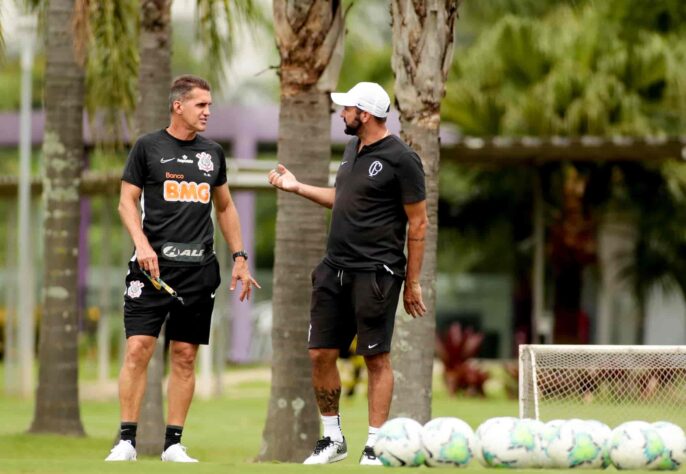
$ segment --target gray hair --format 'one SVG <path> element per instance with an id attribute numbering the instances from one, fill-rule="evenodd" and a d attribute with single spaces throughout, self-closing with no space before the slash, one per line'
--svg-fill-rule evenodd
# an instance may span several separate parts
<path id="1" fill-rule="evenodd" d="M 174 102 L 184 100 L 193 89 L 197 88 L 208 91 L 211 91 L 210 85 L 206 80 L 194 75 L 183 75 L 174 79 L 170 90 L 169 103 L 170 112 L 173 112 L 173 106 Z"/>

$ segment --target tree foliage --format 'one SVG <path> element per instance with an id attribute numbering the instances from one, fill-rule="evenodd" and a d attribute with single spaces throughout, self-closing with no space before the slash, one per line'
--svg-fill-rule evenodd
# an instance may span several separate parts
<path id="1" fill-rule="evenodd" d="M 267 20 L 260 10 L 255 4 L 253 0 L 197 0 L 197 37 L 200 44 L 207 54 L 206 61 L 212 65 L 208 70 L 210 83 L 220 85 L 226 72 L 225 66 L 227 58 L 231 57 L 235 46 L 234 40 L 238 25 L 242 23 L 255 24 L 262 24 Z"/>
<path id="2" fill-rule="evenodd" d="M 491 28 L 471 29 L 477 33 L 456 54 L 443 111 L 444 118 L 459 125 L 466 135 L 489 136 L 580 136 L 584 135 L 658 137 L 681 134 L 686 120 L 686 37 L 685 33 L 686 7 L 678 0 L 639 1 L 626 0 L 559 2 L 514 2 L 500 0 L 467 5 L 462 14 L 466 24 L 483 25 L 492 20 Z M 686 222 L 683 169 L 679 164 L 661 165 L 592 163 L 574 165 L 586 188 L 582 199 L 589 216 L 601 206 L 631 211 L 641 231 L 635 253 L 626 257 L 625 276 L 633 280 L 638 296 L 655 281 L 686 289 L 677 257 L 686 246 L 686 237 L 681 230 Z M 532 171 L 506 170 L 497 172 L 444 173 L 442 190 L 453 188 L 455 192 L 442 194 L 442 198 L 453 205 L 446 211 L 465 239 L 467 235 L 488 242 L 501 232 L 520 244 L 514 248 L 528 252 L 530 217 L 524 211 L 530 209 Z M 543 182 L 549 221 L 554 220 L 562 205 L 566 165 L 553 164 L 539 169 Z M 490 259 L 484 251 L 470 253 L 475 268 L 483 268 Z M 503 4 L 510 4 L 511 11 L 502 10 Z M 510 259 L 501 257 L 499 266 Z"/>
<path id="3" fill-rule="evenodd" d="M 135 0 L 81 0 L 77 5 L 77 11 L 74 25 L 77 33 L 77 49 L 86 69 L 86 109 L 93 120 L 97 112 L 101 112 L 106 126 L 105 132 L 100 141 L 109 139 L 113 133 L 118 142 L 122 115 L 130 120 L 135 109 L 139 58 L 137 45 L 139 13 L 139 2 Z"/>
<path id="4" fill-rule="evenodd" d="M 472 46 L 457 56 L 444 108 L 444 117 L 460 125 L 466 134 L 523 136 L 528 135 L 635 135 L 642 136 L 675 133 L 683 126 L 686 91 L 684 86 L 686 50 L 682 35 L 645 29 L 626 35 L 627 26 L 592 3 L 579 8 L 564 6 L 551 10 L 540 18 L 506 15 L 481 35 Z"/>

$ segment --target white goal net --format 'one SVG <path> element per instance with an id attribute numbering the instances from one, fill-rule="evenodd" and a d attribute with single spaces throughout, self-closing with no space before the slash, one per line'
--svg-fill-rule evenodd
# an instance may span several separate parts
<path id="1" fill-rule="evenodd" d="M 652 421 L 665 420 L 686 428 L 686 346 L 589 345 L 519 345 L 519 396 L 520 416 L 544 421 L 574 418 L 601 420 L 612 428 L 625 421 L 636 420 Z"/>

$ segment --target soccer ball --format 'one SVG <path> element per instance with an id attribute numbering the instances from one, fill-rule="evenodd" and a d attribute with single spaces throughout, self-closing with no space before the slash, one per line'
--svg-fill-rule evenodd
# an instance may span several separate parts
<path id="1" fill-rule="evenodd" d="M 535 468 L 543 467 L 546 461 L 546 455 L 543 449 L 543 444 L 542 439 L 543 433 L 545 429 L 546 424 L 539 420 L 533 419 L 528 419 L 528 421 L 532 426 L 533 431 L 537 434 L 538 439 L 538 443 L 536 449 L 534 453 L 534 458 L 530 467 L 537 467 Z"/>
<path id="2" fill-rule="evenodd" d="M 459 418 L 441 417 L 430 421 L 423 426 L 422 440 L 426 456 L 426 464 L 431 467 L 459 467 L 466 466 L 474 456 L 475 446 L 475 436 L 470 426 Z"/>
<path id="3" fill-rule="evenodd" d="M 603 443 L 603 456 L 601 468 L 605 469 L 612 464 L 609 454 L 609 449 L 612 433 L 612 429 L 607 425 L 597 420 L 586 420 L 586 422 L 590 424 L 593 430 L 592 435 L 596 441 Z"/>
<path id="4" fill-rule="evenodd" d="M 650 424 L 644 421 L 630 421 L 617 426 L 612 432 L 609 448 L 609 455 L 612 462 L 617 469 L 648 469 L 651 465 L 659 461 L 665 449 L 665 445 L 657 430 Z"/>
<path id="5" fill-rule="evenodd" d="M 540 435 L 540 447 L 539 466 L 543 468 L 552 468 L 553 464 L 552 460 L 548 454 L 548 447 L 551 441 L 557 437 L 560 428 L 565 421 L 560 419 L 554 419 L 544 424 L 539 433 Z"/>
<path id="6" fill-rule="evenodd" d="M 418 466 L 424 463 L 426 458 L 422 442 L 422 434 L 423 428 L 421 424 L 412 419 L 399 417 L 390 420 L 383 424 L 377 435 L 377 439 L 373 448 L 376 456 L 385 466 L 399 467 L 400 466 Z"/>
<path id="7" fill-rule="evenodd" d="M 605 467 L 604 463 L 607 443 L 611 433 L 610 429 L 602 423 L 595 421 L 588 421 L 573 419 L 558 425 L 556 433 L 547 440 L 546 455 L 553 467 L 562 468 L 580 468 L 599 469 Z"/>
<path id="8" fill-rule="evenodd" d="M 539 463 L 540 453 L 540 434 L 537 426 L 532 420 L 507 417 L 492 420 L 488 420 L 477 429 L 478 448 L 480 452 L 477 458 L 485 467 L 500 467 L 523 468 L 535 467 Z"/>
<path id="9" fill-rule="evenodd" d="M 683 430 L 678 426 L 672 423 L 664 421 L 660 421 L 652 424 L 653 428 L 658 432 L 665 446 L 665 448 L 661 456 L 653 463 L 648 467 L 658 470 L 676 470 L 683 464 L 686 459 L 686 436 Z"/>
<path id="10" fill-rule="evenodd" d="M 491 426 L 497 424 L 501 423 L 505 423 L 515 418 L 509 417 L 496 417 L 485 420 L 482 424 L 478 426 L 475 432 L 475 457 L 482 466 L 488 466 L 483 456 L 483 451 L 481 447 L 480 439 Z"/>

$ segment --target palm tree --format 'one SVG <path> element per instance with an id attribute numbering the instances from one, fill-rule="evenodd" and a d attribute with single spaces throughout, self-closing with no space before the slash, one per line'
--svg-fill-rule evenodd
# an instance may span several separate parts
<path id="1" fill-rule="evenodd" d="M 393 415 L 410 417 L 423 423 L 431 419 L 431 394 L 435 333 L 435 308 L 438 178 L 440 152 L 439 143 L 440 108 L 448 72 L 452 61 L 454 30 L 458 4 L 457 0 L 433 0 L 426 2 L 411 2 L 403 0 L 392 0 L 393 53 L 392 64 L 395 75 L 396 104 L 399 110 L 402 130 L 401 136 L 418 154 L 422 160 L 426 176 L 427 204 L 429 223 L 426 235 L 425 252 L 421 281 L 427 312 L 423 319 L 414 321 L 403 312 L 397 320 L 392 354 L 396 377 L 392 408 Z"/>
<path id="2" fill-rule="evenodd" d="M 39 355 L 40 366 L 34 418 L 30 429 L 32 433 L 84 434 L 80 416 L 77 381 L 78 377 L 77 339 L 78 335 L 77 306 L 77 259 L 80 215 L 79 198 L 79 184 L 84 155 L 82 124 L 83 120 L 84 72 L 75 55 L 72 25 L 75 4 L 74 0 L 49 0 L 47 8 L 46 22 L 47 28 L 45 95 L 46 120 L 43 147 L 45 171 L 43 181 L 45 214 L 44 223 L 44 266 L 43 316 L 40 332 Z"/>
<path id="3" fill-rule="evenodd" d="M 279 192 L 277 199 L 276 248 L 275 248 L 272 340 L 273 349 L 272 381 L 269 408 L 263 435 L 263 443 L 259 460 L 300 461 L 308 455 L 319 433 L 318 411 L 311 385 L 311 371 L 307 348 L 307 335 L 309 319 L 310 273 L 325 251 L 326 215 L 322 207 L 291 194 Z M 281 58 L 280 70 L 281 96 L 277 158 L 302 181 L 320 186 L 328 185 L 330 153 L 330 101 L 327 93 L 335 86 L 341 62 L 344 30 L 344 18 L 341 1 L 307 0 L 296 1 L 274 0 L 273 9 L 277 45 Z"/>
<path id="4" fill-rule="evenodd" d="M 567 136 L 598 135 L 654 136 L 679 133 L 684 121 L 684 101 L 686 97 L 683 68 L 685 51 L 678 3 L 665 0 L 647 8 L 639 2 L 618 1 L 602 4 L 581 2 L 573 8 L 568 5 L 552 5 L 538 17 L 522 15 L 502 15 L 457 57 L 444 107 L 444 116 L 460 125 L 467 135 L 494 136 Z M 643 180 L 654 174 L 648 165 L 614 164 L 550 164 L 533 172 L 540 175 L 546 200 L 550 267 L 556 289 L 553 304 L 557 319 L 561 324 L 570 313 L 579 314 L 581 271 L 595 260 L 596 223 L 608 217 L 602 209 L 623 208 L 641 216 L 641 201 L 653 202 L 658 186 L 640 196 L 637 190 L 647 189 Z M 484 187 L 479 185 L 468 199 L 461 202 L 463 210 L 474 209 L 472 197 L 485 204 Z M 495 229 L 496 214 L 482 213 L 474 224 Z M 509 203 L 531 199 L 531 192 L 525 190 Z M 531 228 L 509 217 L 507 225 Z M 662 185 L 666 190 L 669 174 L 662 172 Z M 493 182 L 492 188 L 504 188 L 506 181 Z M 576 337 L 576 333 L 560 331 L 560 337 Z M 650 250 L 651 246 L 641 246 L 641 234 L 636 249 Z M 475 179 L 482 183 L 490 179 L 482 174 Z M 575 198 L 568 192 L 578 186 Z M 530 237 L 520 233 L 520 242 Z M 520 254 L 519 262 L 529 257 Z"/>
<path id="5" fill-rule="evenodd" d="M 171 0 L 147 0 L 140 2 L 140 25 L 138 53 L 142 59 L 138 71 L 138 98 L 135 115 L 136 136 L 167 126 L 169 119 L 168 90 L 171 83 Z M 145 395 L 141 408 L 141 416 L 139 421 L 140 431 L 137 441 L 137 451 L 145 455 L 156 455 L 162 451 L 165 428 L 163 408 L 162 380 L 164 373 L 165 345 L 161 336 L 148 367 Z"/>

